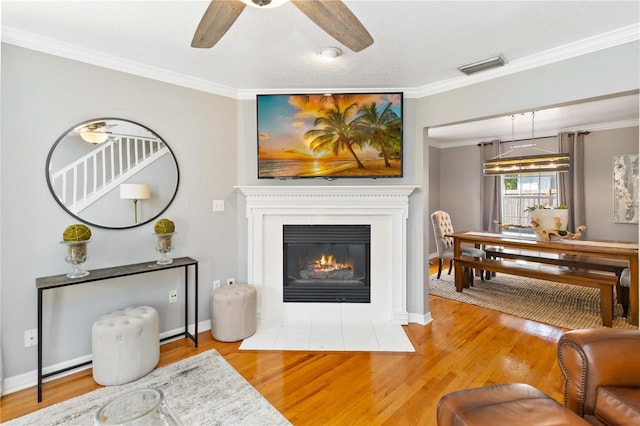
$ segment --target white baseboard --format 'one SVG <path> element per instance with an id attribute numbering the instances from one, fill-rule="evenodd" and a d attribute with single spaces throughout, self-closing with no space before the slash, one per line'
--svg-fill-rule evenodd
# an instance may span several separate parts
<path id="1" fill-rule="evenodd" d="M 37 386 L 37 369 L 15 376 L 5 378 L 3 383 L 2 396 L 35 386 Z M 92 355 L 90 354 L 53 365 L 43 367 L 43 374 L 45 374 L 79 364 L 87 362 L 92 360 Z M 89 364 L 59 374 L 54 377 L 45 378 L 44 382 L 63 377 L 91 368 L 91 365 Z M 198 333 L 211 329 L 211 321 L 209 320 L 198 322 Z M 160 339 L 183 332 L 183 327 L 171 330 L 160 333 Z M 195 330 L 194 323 L 188 326 L 188 331 L 193 334 Z M 174 339 L 169 340 L 160 343 L 163 344 L 182 338 L 178 336 Z"/>
<path id="2" fill-rule="evenodd" d="M 428 312 L 424 314 L 415 314 L 409 313 L 409 322 L 412 323 L 417 323 L 421 325 L 426 325 L 433 321 L 433 319 L 430 312 Z"/>

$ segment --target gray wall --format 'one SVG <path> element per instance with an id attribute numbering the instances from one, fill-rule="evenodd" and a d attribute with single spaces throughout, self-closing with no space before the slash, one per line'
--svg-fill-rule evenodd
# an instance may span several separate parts
<path id="1" fill-rule="evenodd" d="M 35 371 L 37 347 L 24 348 L 24 330 L 36 328 L 36 277 L 66 273 L 71 269 L 64 261 L 64 249 L 60 242 L 63 229 L 77 221 L 62 210 L 48 191 L 45 178 L 45 161 L 50 148 L 59 136 L 72 125 L 96 117 L 121 117 L 141 123 L 160 134 L 175 153 L 181 174 L 180 186 L 174 202 L 164 214 L 176 223 L 175 256 L 190 256 L 200 261 L 200 321 L 208 319 L 208 300 L 213 280 L 237 276 L 237 214 L 233 186 L 236 182 L 236 130 L 237 112 L 235 100 L 109 70 L 9 45 L 2 44 L 1 229 L 1 286 L 2 344 L 5 378 Z M 146 303 L 158 308 L 161 319 L 161 332 L 182 326 L 184 297 L 181 271 L 174 270 L 49 291 L 45 299 L 45 366 L 90 355 L 90 331 L 92 322 L 103 313 L 131 304 Z M 125 231 L 94 228 L 86 266 L 90 269 L 147 261 L 157 259 L 152 223 Z M 226 211 L 212 213 L 212 199 L 225 199 Z M 168 306 L 168 291 L 174 288 L 179 290 L 179 303 Z"/>
<path id="2" fill-rule="evenodd" d="M 412 321 L 429 320 L 425 246 L 431 238 L 429 218 L 431 162 L 426 129 L 463 120 L 470 120 L 638 89 L 638 43 L 636 42 L 439 94 L 412 94 L 412 99 L 404 98 L 405 176 L 401 179 L 356 180 L 258 181 L 256 177 L 255 101 L 240 101 L 162 83 L 8 45 L 2 46 L 2 115 L 0 215 L 1 243 L 0 262 L 2 346 L 6 378 L 34 371 L 36 364 L 36 347 L 23 349 L 23 332 L 36 326 L 36 277 L 68 272 L 59 242 L 63 228 L 76 221 L 59 208 L 47 190 L 44 172 L 45 157 L 56 138 L 72 125 L 94 117 L 112 116 L 132 119 L 158 132 L 174 150 L 181 172 L 180 191 L 165 215 L 177 222 L 176 256 L 192 256 L 200 261 L 200 320 L 208 318 L 208 300 L 212 280 L 235 276 L 240 281 L 246 278 L 246 221 L 242 196 L 232 188 L 236 185 L 289 185 L 418 184 L 423 186 L 410 197 L 408 283 L 407 303 Z M 90 354 L 90 324 L 100 314 L 130 303 L 149 303 L 161 310 L 161 330 L 170 330 L 181 325 L 182 303 L 169 306 L 167 292 L 181 283 L 181 274 L 164 273 L 58 290 L 46 299 L 47 345 L 46 364 L 54 364 Z M 121 231 L 94 229 L 87 267 L 97 268 L 155 259 L 152 225 Z M 440 189 L 442 208 L 459 203 L 465 206 L 465 214 L 454 212 L 462 228 L 478 222 L 478 199 L 470 189 L 458 194 Z M 456 175 L 471 176 L 474 154 L 458 148 L 454 160 L 441 153 L 441 171 L 452 165 Z M 217 214 L 211 211 L 211 199 L 225 199 L 226 211 Z M 441 174 L 441 183 L 450 178 Z"/>
<path id="3" fill-rule="evenodd" d="M 585 136 L 585 196 L 587 236 L 591 239 L 602 239 L 628 241 L 638 241 L 638 224 L 631 224 L 613 223 L 613 155 L 639 153 L 638 144 L 639 137 L 638 126 L 603 131 L 595 131 Z"/>

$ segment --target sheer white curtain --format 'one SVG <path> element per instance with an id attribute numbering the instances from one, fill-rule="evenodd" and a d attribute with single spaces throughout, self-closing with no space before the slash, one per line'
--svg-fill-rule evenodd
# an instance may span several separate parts
<path id="1" fill-rule="evenodd" d="M 500 176 L 486 176 L 482 175 L 481 198 L 482 202 L 481 211 L 481 224 L 483 230 L 495 232 L 499 232 L 499 228 L 494 222 L 494 220 L 501 221 L 501 183 Z M 497 157 L 500 153 L 500 140 L 495 140 L 490 142 L 480 143 L 482 164 L 487 160 Z"/>
<path id="2" fill-rule="evenodd" d="M 558 173 L 559 177 L 558 185 L 559 189 L 559 202 L 568 206 L 569 208 L 568 230 L 574 232 L 577 226 L 585 225 L 585 203 L 584 180 L 584 137 L 588 132 L 567 132 L 558 134 L 558 139 L 559 151 L 563 153 L 569 153 L 571 157 L 571 161 L 570 170 L 565 173 Z"/>

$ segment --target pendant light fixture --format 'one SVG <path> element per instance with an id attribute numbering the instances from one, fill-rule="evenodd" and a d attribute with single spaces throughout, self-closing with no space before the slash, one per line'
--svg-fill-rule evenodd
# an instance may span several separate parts
<path id="1" fill-rule="evenodd" d="M 535 148 L 534 137 L 534 130 L 535 110 L 532 114 L 532 122 L 531 144 L 516 146 L 512 146 L 510 150 L 492 159 L 485 161 L 483 165 L 483 172 L 484 176 L 496 176 L 508 174 L 541 173 L 542 172 L 567 172 L 570 168 L 570 155 L 567 153 L 557 153 L 537 148 Z M 545 152 L 545 154 L 503 158 L 502 157 L 516 149 L 525 147 L 532 147 L 537 150 Z M 512 143 L 514 139 L 514 124 L 515 116 L 512 115 Z"/>

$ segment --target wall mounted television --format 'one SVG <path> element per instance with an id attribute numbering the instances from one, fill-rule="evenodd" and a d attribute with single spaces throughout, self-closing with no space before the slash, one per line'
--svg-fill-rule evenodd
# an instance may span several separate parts
<path id="1" fill-rule="evenodd" d="M 258 175 L 259 179 L 312 178 L 397 178 L 403 176 L 403 92 L 387 93 L 284 94 L 257 95 Z"/>

